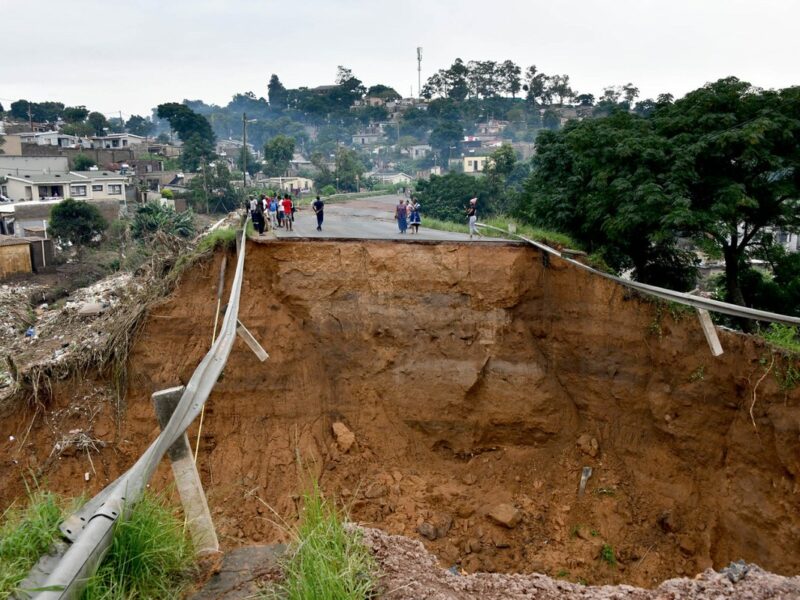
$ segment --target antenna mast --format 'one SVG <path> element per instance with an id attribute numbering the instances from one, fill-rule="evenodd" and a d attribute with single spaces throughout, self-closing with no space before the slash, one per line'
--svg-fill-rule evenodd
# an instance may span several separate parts
<path id="1" fill-rule="evenodd" d="M 422 47 L 417 47 L 418 74 L 418 98 L 421 98 L 421 71 L 422 51 Z"/>

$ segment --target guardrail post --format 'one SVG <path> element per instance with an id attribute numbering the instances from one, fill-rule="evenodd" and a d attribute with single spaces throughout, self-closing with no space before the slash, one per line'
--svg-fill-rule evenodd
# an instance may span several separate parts
<path id="1" fill-rule="evenodd" d="M 709 312 L 706 309 L 696 308 L 700 324 L 702 328 L 711 351 L 712 355 L 716 357 L 723 354 L 723 349 Z"/>
<path id="2" fill-rule="evenodd" d="M 202 554 L 219 552 L 219 544 L 202 485 L 191 451 L 186 433 L 184 433 L 167 451 L 189 530 L 197 553 Z M 152 397 L 158 422 L 162 429 L 166 426 L 180 399 L 184 390 L 183 385 L 154 393 Z"/>

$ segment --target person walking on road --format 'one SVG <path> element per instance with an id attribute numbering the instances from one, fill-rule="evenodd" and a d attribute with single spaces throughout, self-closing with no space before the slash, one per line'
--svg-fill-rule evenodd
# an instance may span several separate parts
<path id="1" fill-rule="evenodd" d="M 469 205 L 466 210 L 466 214 L 468 218 L 469 228 L 469 235 L 471 241 L 473 238 L 473 234 L 481 236 L 477 229 L 476 225 L 477 221 L 477 197 L 473 197 L 469 202 Z"/>
<path id="2" fill-rule="evenodd" d="M 285 194 L 283 199 L 282 204 L 284 211 L 284 218 L 286 225 L 286 229 L 289 231 L 293 231 L 292 214 L 293 204 L 288 194 Z"/>
<path id="3" fill-rule="evenodd" d="M 416 200 L 416 198 L 412 198 L 411 205 L 410 225 L 412 229 L 412 233 L 417 234 L 419 233 L 419 228 L 421 221 L 420 208 L 420 204 Z"/>
<path id="4" fill-rule="evenodd" d="M 324 217 L 324 203 L 321 199 L 317 194 L 315 202 L 312 203 L 312 208 L 316 216 L 317 222 L 317 231 L 322 231 L 322 225 Z"/>
<path id="5" fill-rule="evenodd" d="M 395 219 L 397 220 L 399 231 L 402 235 L 406 232 L 407 226 L 407 219 L 406 204 L 404 200 L 400 200 L 399 204 L 396 206 L 395 215 Z"/>
<path id="6" fill-rule="evenodd" d="M 269 198 L 269 214 L 271 225 L 273 229 L 277 228 L 277 222 L 278 224 L 277 218 L 278 204 L 276 198 Z"/>

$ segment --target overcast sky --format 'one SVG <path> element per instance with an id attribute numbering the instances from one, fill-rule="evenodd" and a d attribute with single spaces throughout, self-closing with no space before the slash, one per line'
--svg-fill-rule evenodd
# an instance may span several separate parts
<path id="1" fill-rule="evenodd" d="M 251 91 L 264 97 L 270 73 L 277 73 L 287 87 L 310 86 L 333 83 L 337 65 L 346 65 L 367 85 L 386 83 L 405 95 L 417 93 L 416 46 L 423 47 L 422 80 L 457 57 L 467 60 L 513 60 L 524 68 L 533 63 L 547 74 L 568 73 L 574 90 L 599 94 L 604 86 L 633 82 L 647 98 L 667 91 L 679 96 L 707 82 L 733 74 L 765 89 L 800 84 L 800 0 L 507 0 L 292 0 L 134 0 L 126 2 L 91 0 L 0 0 L 0 101 L 6 106 L 15 99 L 57 100 L 112 114 L 147 114 L 158 103 L 189 98 L 226 105 L 233 93 Z"/>

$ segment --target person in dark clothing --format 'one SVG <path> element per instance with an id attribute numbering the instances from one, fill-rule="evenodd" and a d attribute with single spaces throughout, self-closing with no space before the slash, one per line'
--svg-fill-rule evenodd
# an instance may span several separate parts
<path id="1" fill-rule="evenodd" d="M 262 203 L 257 201 L 256 209 L 253 217 L 253 221 L 254 225 L 258 231 L 260 237 L 264 232 L 264 215 Z"/>
<path id="2" fill-rule="evenodd" d="M 312 203 L 312 208 L 316 216 L 317 220 L 317 231 L 321 231 L 324 215 L 324 203 L 321 199 L 317 194 L 315 202 Z"/>

